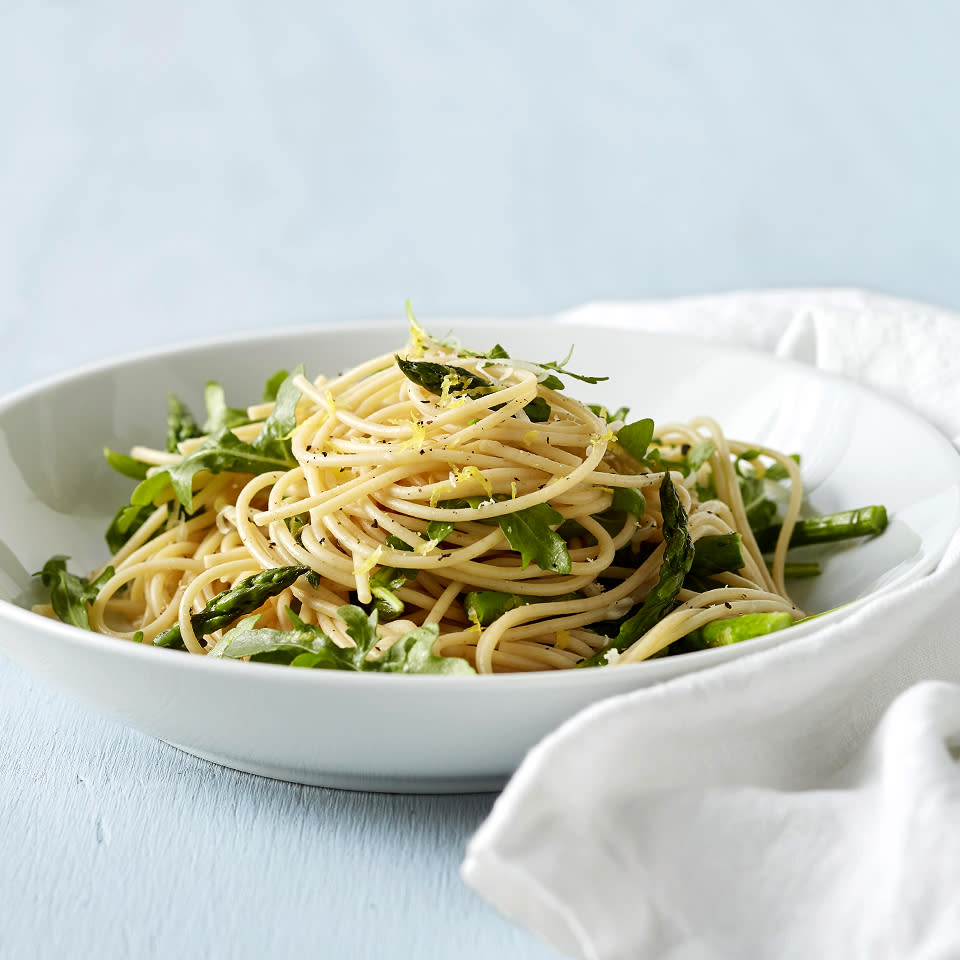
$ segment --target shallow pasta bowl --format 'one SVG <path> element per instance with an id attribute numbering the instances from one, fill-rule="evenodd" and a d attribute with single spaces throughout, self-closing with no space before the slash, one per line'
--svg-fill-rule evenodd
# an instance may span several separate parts
<path id="1" fill-rule="evenodd" d="M 0 519 L 0 650 L 42 680 L 132 726 L 202 757 L 257 774 L 326 786 L 407 791 L 466 791 L 497 788 L 539 738 L 591 702 L 785 643 L 855 608 L 746 643 L 622 667 L 486 677 L 455 677 L 355 674 L 208 659 L 99 636 L 32 614 L 36 583 L 32 576 L 53 553 L 69 554 L 73 571 L 89 570 L 107 558 L 102 533 L 131 486 L 104 463 L 101 448 L 161 443 L 168 390 L 200 408 L 204 381 L 220 380 L 230 398 L 248 398 L 271 372 L 304 362 L 309 376 L 338 371 L 405 342 L 406 330 L 399 324 L 352 324 L 213 341 L 106 363 L 20 392 L 0 403 L 0 483 L 5 503 Z M 464 343 L 484 348 L 501 341 L 515 357 L 557 360 L 575 343 L 575 370 L 611 378 L 598 386 L 570 385 L 569 392 L 587 401 L 631 406 L 633 416 L 665 422 L 709 413 L 733 436 L 801 454 L 809 500 L 820 513 L 878 502 L 886 505 L 893 521 L 883 536 L 829 553 L 821 577 L 804 583 L 794 596 L 809 611 L 859 604 L 933 569 L 960 520 L 960 458 L 945 438 L 911 412 L 845 381 L 755 352 L 635 331 L 569 324 L 468 321 L 451 325 Z M 910 437 L 911 459 L 925 468 L 908 474 L 888 469 L 890 437 Z"/>

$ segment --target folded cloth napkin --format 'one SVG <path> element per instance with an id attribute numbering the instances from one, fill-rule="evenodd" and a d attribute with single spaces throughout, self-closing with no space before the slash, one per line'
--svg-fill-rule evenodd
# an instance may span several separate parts
<path id="1" fill-rule="evenodd" d="M 670 958 L 674 960 L 854 958 L 960 958 L 960 685 L 960 633 L 960 531 L 956 531 L 945 556 L 932 575 L 878 597 L 841 620 L 789 643 L 597 704 L 574 717 L 530 752 L 470 844 L 462 870 L 465 881 L 501 911 L 571 956 L 590 958 Z M 560 317 L 712 338 L 758 347 L 847 376 L 912 406 L 960 446 L 960 316 L 857 291 L 793 291 L 703 298 L 666 303 L 592 305 Z"/>

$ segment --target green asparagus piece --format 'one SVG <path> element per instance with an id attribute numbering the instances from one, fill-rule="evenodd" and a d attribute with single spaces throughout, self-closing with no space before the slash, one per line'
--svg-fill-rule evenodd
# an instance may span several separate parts
<path id="1" fill-rule="evenodd" d="M 470 591 L 465 597 L 464 606 L 468 619 L 482 626 L 487 626 L 505 613 L 518 607 L 536 603 L 565 601 L 577 599 L 578 595 L 573 593 L 557 596 L 544 597 L 520 595 L 487 590 L 485 591 Z"/>
<path id="2" fill-rule="evenodd" d="M 742 536 L 738 533 L 707 535 L 696 541 L 694 557 L 690 572 L 697 577 L 706 577 L 718 572 L 737 572 L 744 566 L 745 562 L 742 546 Z"/>
<path id="3" fill-rule="evenodd" d="M 215 596 L 200 612 L 191 615 L 191 623 L 198 637 L 204 636 L 230 624 L 240 617 L 255 611 L 268 599 L 280 593 L 302 576 L 311 572 L 308 566 L 290 566 L 269 569 L 241 580 L 231 588 Z M 186 649 L 179 626 L 176 624 L 155 638 L 153 642 L 155 646 Z"/>
<path id="4" fill-rule="evenodd" d="M 797 523 L 791 535 L 790 547 L 831 542 L 868 535 L 882 533 L 888 522 L 886 507 L 879 505 L 874 505 L 846 511 L 801 519 Z M 763 552 L 768 552 L 773 550 L 782 527 L 779 523 L 768 527 L 757 536 L 758 544 Z"/>
<path id="5" fill-rule="evenodd" d="M 402 373 L 410 380 L 435 395 L 442 395 L 444 383 L 448 383 L 448 389 L 455 395 L 479 396 L 492 392 L 495 386 L 488 380 L 458 366 L 441 364 L 429 361 L 417 361 L 404 359 L 398 356 L 395 361 Z"/>
<path id="6" fill-rule="evenodd" d="M 685 638 L 684 649 L 698 650 L 737 643 L 783 629 L 792 625 L 794 621 L 788 612 L 749 614 L 729 619 L 713 621 L 694 631 Z"/>
<path id="7" fill-rule="evenodd" d="M 694 560 L 694 546 L 687 527 L 686 516 L 669 475 L 665 473 L 660 489 L 660 503 L 663 522 L 663 535 L 666 546 L 658 584 L 643 601 L 636 613 L 623 623 L 616 637 L 595 655 L 582 661 L 578 666 L 606 666 L 606 654 L 611 648 L 622 652 L 664 617 L 671 609 Z"/>
<path id="8" fill-rule="evenodd" d="M 786 563 L 784 569 L 784 576 L 788 579 L 803 579 L 812 578 L 820 575 L 822 571 L 821 566 L 819 562 L 795 562 L 793 563 Z"/>

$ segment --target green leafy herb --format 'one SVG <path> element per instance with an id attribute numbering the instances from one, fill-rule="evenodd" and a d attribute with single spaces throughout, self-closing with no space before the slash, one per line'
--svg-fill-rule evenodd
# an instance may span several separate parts
<path id="1" fill-rule="evenodd" d="M 779 463 L 774 463 L 765 469 L 764 474 L 765 478 L 772 481 L 780 481 L 788 479 L 789 474 L 786 468 Z"/>
<path id="2" fill-rule="evenodd" d="M 133 491 L 130 502 L 132 506 L 140 506 L 153 505 L 158 496 L 166 491 L 170 484 L 170 476 L 166 468 L 144 479 Z"/>
<path id="3" fill-rule="evenodd" d="M 252 444 L 242 441 L 228 427 L 223 427 L 208 437 L 193 451 L 179 462 L 170 466 L 148 478 L 134 492 L 130 502 L 135 505 L 153 501 L 165 488 L 165 479 L 172 485 L 175 496 L 188 512 L 193 509 L 193 479 L 197 473 L 205 470 L 212 473 L 229 472 L 257 474 L 280 469 L 286 470 L 296 465 L 290 446 L 289 435 L 296 426 L 296 408 L 300 393 L 292 379 L 303 372 L 302 364 L 279 387 L 274 408 Z"/>
<path id="4" fill-rule="evenodd" d="M 571 571 L 571 561 L 565 540 L 550 528 L 563 522 L 563 516 L 547 504 L 541 503 L 498 518 L 499 524 L 511 547 L 521 553 L 521 565 L 524 570 L 533 561 L 543 570 L 566 574 Z"/>
<path id="5" fill-rule="evenodd" d="M 301 363 L 284 380 L 277 389 L 273 409 L 267 418 L 252 445 L 256 450 L 276 459 L 284 459 L 295 462 L 290 449 L 289 437 L 296 427 L 296 410 L 301 394 L 300 389 L 294 384 L 294 379 L 304 374 L 304 367 Z"/>
<path id="6" fill-rule="evenodd" d="M 277 370 L 265 383 L 262 394 L 262 402 L 275 402 L 280 386 L 288 379 L 289 375 L 288 371 L 284 370 Z"/>
<path id="7" fill-rule="evenodd" d="M 625 420 L 629 413 L 629 408 L 622 406 L 612 412 L 608 411 L 606 407 L 596 404 L 588 404 L 589 409 L 596 415 L 604 418 L 607 423 Z"/>
<path id="8" fill-rule="evenodd" d="M 211 651 L 211 655 L 287 664 L 304 668 L 345 670 L 361 672 L 471 674 L 473 670 L 466 661 L 459 658 L 433 656 L 432 648 L 439 634 L 436 625 L 416 628 L 400 638 L 381 656 L 370 656 L 378 640 L 378 616 L 376 610 L 368 615 L 358 607 L 345 604 L 338 611 L 355 646 L 350 648 L 340 648 L 317 627 L 305 623 L 289 610 L 288 615 L 294 625 L 294 630 L 279 630 L 256 627 L 257 618 L 250 618 L 229 631 Z"/>
<path id="9" fill-rule="evenodd" d="M 167 432 L 166 447 L 168 452 L 177 452 L 179 443 L 185 440 L 200 436 L 202 433 L 191 413 L 178 397 L 171 393 L 168 398 Z"/>
<path id="10" fill-rule="evenodd" d="M 232 408 L 227 405 L 223 388 L 217 381 L 208 381 L 205 387 L 204 398 L 207 411 L 207 419 L 203 427 L 203 433 L 208 434 L 216 433 L 225 428 L 231 429 L 251 422 L 245 409 Z"/>
<path id="11" fill-rule="evenodd" d="M 386 545 L 396 550 L 403 551 L 408 551 L 412 552 L 415 549 L 410 545 L 395 535 L 390 534 L 386 536 L 385 541 Z"/>
<path id="12" fill-rule="evenodd" d="M 191 615 L 191 624 L 198 638 L 214 632 L 257 609 L 268 599 L 281 593 L 302 576 L 312 573 L 308 566 L 289 566 L 269 569 L 240 580 L 232 587 L 216 596 L 199 612 Z M 184 644 L 178 623 L 154 639 L 154 645 L 183 649 Z"/>
<path id="13" fill-rule="evenodd" d="M 207 438 L 199 447 L 180 462 L 166 468 L 176 497 L 189 512 L 193 509 L 192 481 L 195 475 L 204 470 L 214 473 L 227 472 L 258 474 L 274 470 L 289 469 L 296 464 L 292 454 L 275 451 L 282 455 L 272 455 L 265 452 L 255 444 L 250 444 L 240 440 L 231 430 L 224 428 Z"/>
<path id="14" fill-rule="evenodd" d="M 90 629 L 88 610 L 88 605 L 94 601 L 100 589 L 115 573 L 111 565 L 95 580 L 90 582 L 67 571 L 67 557 L 63 555 L 55 555 L 46 562 L 42 570 L 34 575 L 40 577 L 44 586 L 50 590 L 50 601 L 55 613 L 61 621 L 83 629 Z"/>
<path id="15" fill-rule="evenodd" d="M 543 398 L 538 396 L 523 408 L 530 421 L 536 423 L 545 422 L 549 420 L 551 413 L 551 408 L 547 401 Z"/>
<path id="16" fill-rule="evenodd" d="M 453 530 L 455 525 L 451 522 L 441 521 L 431 521 L 427 527 L 427 536 L 428 540 L 444 541 Z"/>
<path id="17" fill-rule="evenodd" d="M 708 440 L 703 440 L 692 447 L 688 452 L 686 456 L 686 473 L 695 472 L 702 466 L 703 466 L 716 451 L 714 444 Z"/>
<path id="18" fill-rule="evenodd" d="M 585 383 L 591 384 L 595 384 L 609 379 L 609 377 L 594 377 L 574 373 L 566 369 L 566 365 L 569 361 L 573 352 L 572 345 L 565 358 L 560 361 L 554 361 L 537 364 L 542 368 L 555 371 L 564 375 Z M 555 386 L 551 389 L 563 389 Z"/>
<path id="19" fill-rule="evenodd" d="M 114 554 L 122 548 L 151 515 L 155 508 L 152 503 L 139 506 L 127 505 L 121 507 L 111 522 L 105 534 L 105 539 L 110 550 Z"/>
<path id="20" fill-rule="evenodd" d="M 133 479 L 142 480 L 146 477 L 149 468 L 149 464 L 113 450 L 105 446 L 103 452 L 108 465 L 118 472 Z"/>
<path id="21" fill-rule="evenodd" d="M 645 499 L 638 489 L 630 487 L 615 487 L 610 510 L 631 514 L 638 519 L 643 517 L 646 507 Z M 618 528 L 622 526 L 622 521 Z"/>
<path id="22" fill-rule="evenodd" d="M 647 455 L 647 449 L 653 437 L 654 431 L 654 423 L 652 419 L 646 418 L 623 426 L 617 434 L 616 442 L 632 456 L 636 461 L 643 461 Z"/>

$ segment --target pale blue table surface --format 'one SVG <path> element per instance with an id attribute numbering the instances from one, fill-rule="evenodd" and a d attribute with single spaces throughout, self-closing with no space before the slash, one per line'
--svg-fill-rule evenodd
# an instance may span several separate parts
<path id="1" fill-rule="evenodd" d="M 13 0 L 0 6 L 0 393 L 79 364 L 158 344 L 238 330 L 399 313 L 409 296 L 423 316 L 545 313 L 591 299 L 664 296 L 747 287 L 853 284 L 960 308 L 960 126 L 956 122 L 960 7 L 950 2 L 849 2 L 541 2 L 289 4 Z M 411 797 L 345 793 L 262 780 L 196 760 L 66 701 L 0 660 L 0 957 L 284 957 L 549 958 L 557 954 L 495 914 L 459 882 L 457 869 L 467 839 L 489 810 L 493 797 Z"/>

